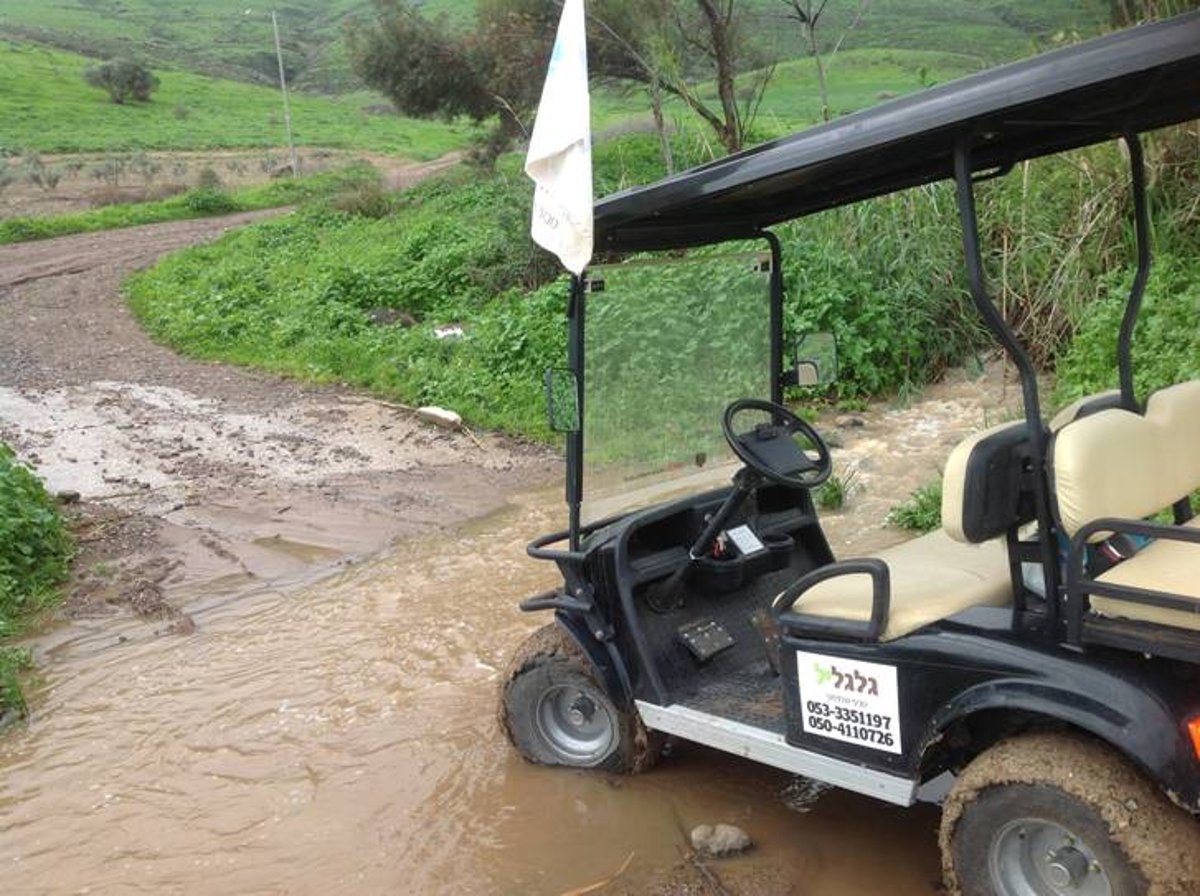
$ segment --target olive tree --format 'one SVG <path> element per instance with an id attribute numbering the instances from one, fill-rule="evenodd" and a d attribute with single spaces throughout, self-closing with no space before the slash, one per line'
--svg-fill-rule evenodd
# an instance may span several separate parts
<path id="1" fill-rule="evenodd" d="M 145 102 L 150 100 L 151 95 L 159 86 L 159 79 L 151 72 L 140 64 L 124 59 L 110 60 L 85 70 L 84 77 L 88 84 L 106 91 L 114 103 L 123 104 L 129 99 Z"/>

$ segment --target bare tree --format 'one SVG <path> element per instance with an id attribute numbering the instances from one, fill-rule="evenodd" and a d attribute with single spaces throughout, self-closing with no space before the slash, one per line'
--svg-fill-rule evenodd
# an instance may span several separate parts
<path id="1" fill-rule="evenodd" d="M 817 68 L 822 115 L 823 121 L 829 121 L 831 117 L 828 94 L 827 74 L 817 33 L 817 30 L 829 1 L 821 0 L 815 4 L 812 0 L 780 0 L 789 10 L 787 17 L 798 22 L 807 40 L 809 49 Z M 846 37 L 861 21 L 863 16 L 870 4 L 871 0 L 862 0 L 854 18 L 839 38 L 830 56 L 836 55 Z"/>
<path id="2" fill-rule="evenodd" d="M 591 18 L 597 25 L 596 49 L 591 52 L 597 75 L 644 84 L 651 95 L 652 112 L 663 136 L 661 93 L 672 95 L 681 100 L 714 131 L 726 152 L 741 150 L 774 70 L 774 63 L 764 58 L 744 31 L 746 2 L 737 0 L 695 0 L 695 6 L 666 0 L 603 0 L 593 5 Z M 713 103 L 701 95 L 700 83 L 715 82 L 718 102 Z"/>

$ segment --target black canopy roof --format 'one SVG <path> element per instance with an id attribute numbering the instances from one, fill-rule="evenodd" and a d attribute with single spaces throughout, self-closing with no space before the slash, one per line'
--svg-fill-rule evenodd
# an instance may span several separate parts
<path id="1" fill-rule="evenodd" d="M 679 247 L 753 236 L 777 222 L 953 176 L 955 143 L 968 138 L 975 170 L 983 171 L 1105 140 L 1125 132 L 1140 132 L 1200 117 L 1200 12 L 1134 28 L 976 74 L 844 117 L 639 188 L 613 194 L 595 205 L 595 229 L 597 250 L 630 251 Z"/>

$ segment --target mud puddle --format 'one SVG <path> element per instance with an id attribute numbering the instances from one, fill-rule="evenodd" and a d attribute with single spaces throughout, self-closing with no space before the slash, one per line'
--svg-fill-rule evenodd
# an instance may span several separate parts
<path id="1" fill-rule="evenodd" d="M 631 779 L 531 767 L 511 751 L 493 719 L 499 676 L 514 648 L 542 619 L 520 615 L 514 602 L 556 583 L 554 567 L 525 559 L 523 545 L 532 534 L 560 527 L 564 514 L 558 486 L 517 498 L 505 508 L 450 532 L 444 525 L 314 583 L 262 578 L 217 566 L 202 588 L 172 592 L 196 624 L 184 637 L 167 637 L 128 615 L 73 620 L 34 643 L 43 682 L 31 692 L 32 722 L 0 740 L 0 876 L 5 892 L 563 894 L 605 883 L 593 892 L 616 894 L 803 894 L 807 896 L 915 896 L 937 892 L 936 808 L 898 809 L 843 792 L 815 793 L 803 780 L 699 747 L 680 746 L 654 771 Z M 910 407 L 880 405 L 825 428 L 838 431 L 837 468 L 859 471 L 845 511 L 825 516 L 836 553 L 848 557 L 909 536 L 881 524 L 887 509 L 937 474 L 951 443 L 1010 412 L 1011 386 L 994 364 L 982 377 L 958 373 Z M 685 835 L 694 825 L 723 821 L 741 825 L 757 843 L 750 854 L 710 865 L 716 884 L 686 861 Z M 309 568 L 329 561 L 321 539 L 281 530 L 265 535 L 256 522 L 242 541 L 242 559 L 257 550 Z M 228 541 L 235 514 L 227 508 L 220 526 Z M 300 518 L 313 527 L 328 522 L 306 510 Z"/>
<path id="2" fill-rule="evenodd" d="M 468 527 L 457 536 L 410 540 L 397 552 L 291 594 L 270 590 L 234 598 L 214 594 L 189 604 L 197 632 L 187 638 L 157 639 L 132 619 L 68 625 L 42 641 L 37 652 L 46 683 L 32 694 L 32 724 L 0 741 L 0 871 L 8 893 L 561 893 L 610 878 L 633 856 L 607 893 L 707 892 L 681 863 L 684 832 L 696 824 L 721 820 L 743 825 L 757 841 L 754 853 L 713 867 L 731 893 L 928 894 L 938 874 L 933 810 L 904 812 L 847 794 L 829 792 L 802 814 L 792 777 L 698 748 L 680 748 L 652 773 L 628 779 L 531 767 L 513 754 L 493 721 L 498 675 L 515 646 L 537 622 L 514 611 L 516 599 L 554 583 L 554 569 L 522 556 L 528 533 L 554 527 L 561 517 L 560 494 L 553 488 Z"/>

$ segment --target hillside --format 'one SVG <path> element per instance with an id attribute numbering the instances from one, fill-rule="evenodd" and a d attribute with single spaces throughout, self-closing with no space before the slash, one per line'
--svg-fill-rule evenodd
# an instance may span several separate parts
<path id="1" fill-rule="evenodd" d="M 160 66 L 257 83 L 276 83 L 277 72 L 268 7 L 247 0 L 20 0 L 6 0 L 0 8 L 0 35 L 32 41 L 94 57 L 134 56 Z M 1101 0 L 875 0 L 867 5 L 856 0 L 831 0 L 822 22 L 822 39 L 830 49 L 845 33 L 842 49 L 914 49 L 970 55 L 982 66 L 1026 55 L 1058 33 L 1092 35 L 1105 20 L 1109 6 Z M 341 39 L 344 20 L 354 14 L 370 14 L 370 0 L 293 0 L 277 8 L 286 67 L 297 88 L 333 93 L 356 89 L 357 82 L 349 68 Z M 779 0 L 744 0 L 750 9 L 750 27 L 782 60 L 804 56 L 808 52 L 796 23 L 787 18 L 787 7 Z M 457 22 L 470 19 L 476 0 L 426 0 L 421 6 L 431 14 L 444 13 Z M 862 9 L 866 9 L 855 28 L 846 30 Z"/>
<path id="2" fill-rule="evenodd" d="M 0 149 L 16 152 L 32 149 L 43 152 L 107 151 L 135 149 L 198 149 L 284 145 L 285 138 L 279 93 L 276 89 L 173 70 L 156 70 L 162 83 L 151 102 L 114 105 L 103 91 L 85 85 L 82 74 L 91 61 L 79 55 L 47 49 L 34 44 L 0 41 L 0 66 L 5 82 L 0 91 Z M 307 95 L 293 96 L 292 111 L 295 138 L 298 145 L 373 150 L 418 159 L 430 159 L 463 146 L 469 137 L 469 126 L 414 120 L 366 111 L 381 102 L 377 97 L 361 92 L 336 98 Z"/>

